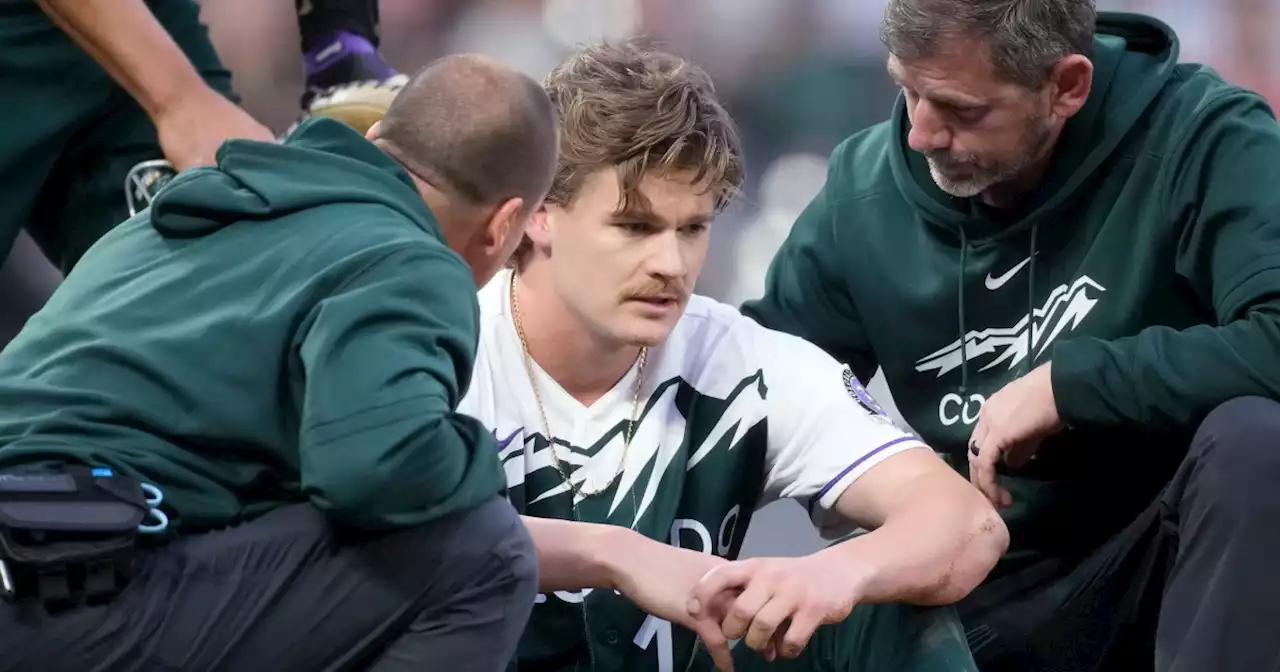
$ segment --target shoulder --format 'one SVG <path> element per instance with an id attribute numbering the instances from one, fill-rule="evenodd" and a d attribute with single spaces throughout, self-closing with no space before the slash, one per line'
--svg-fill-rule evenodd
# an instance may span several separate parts
<path id="1" fill-rule="evenodd" d="M 1205 130 L 1215 127 L 1228 127 L 1248 117 L 1250 122 L 1240 127 L 1247 132 L 1275 133 L 1274 110 L 1265 98 L 1257 92 L 1228 82 L 1213 68 L 1202 64 L 1184 63 L 1176 66 L 1157 99 L 1153 111 L 1152 128 L 1167 130 L 1162 136 L 1167 147 L 1171 150 L 1180 149 L 1205 138 Z"/>
<path id="2" fill-rule="evenodd" d="M 771 382 L 806 376 L 818 369 L 840 369 L 839 363 L 817 347 L 796 336 L 767 328 L 743 314 L 735 307 L 701 295 L 693 295 L 690 300 L 685 313 L 660 351 L 664 369 L 675 369 L 668 375 L 678 375 L 704 393 L 726 392 L 725 387 L 732 389 L 746 379 L 759 374 L 767 386 Z"/>
<path id="3" fill-rule="evenodd" d="M 1257 92 L 1230 82 L 1223 78 L 1213 67 L 1196 63 L 1181 63 L 1174 67 L 1171 75 L 1162 93 L 1161 102 L 1164 107 L 1192 113 L 1218 101 L 1244 98 L 1265 101 L 1264 97 Z"/>
<path id="4" fill-rule="evenodd" d="M 868 198 L 886 192 L 896 192 L 890 160 L 896 135 L 896 118 L 891 118 L 862 130 L 842 141 L 832 152 L 829 159 L 827 184 L 828 198 L 838 201 Z"/>
<path id="5" fill-rule="evenodd" d="M 417 239 L 402 239 L 390 238 L 353 249 L 346 258 L 348 267 L 344 284 L 353 285 L 367 284 L 372 282 L 400 284 L 422 295 L 466 295 L 470 303 L 475 304 L 476 289 L 470 268 L 455 252 L 439 242 L 429 238 Z"/>
<path id="6" fill-rule="evenodd" d="M 341 226 L 328 225 L 329 214 L 315 213 L 317 225 L 310 228 L 311 239 L 298 241 L 297 245 L 307 248 L 294 253 L 302 270 L 311 276 L 315 284 L 324 283 L 342 286 L 397 278 L 423 284 L 422 291 L 433 293 L 467 293 L 474 297 L 475 285 L 468 265 L 440 239 L 427 233 L 407 218 L 388 212 L 385 207 L 349 209 Z"/>

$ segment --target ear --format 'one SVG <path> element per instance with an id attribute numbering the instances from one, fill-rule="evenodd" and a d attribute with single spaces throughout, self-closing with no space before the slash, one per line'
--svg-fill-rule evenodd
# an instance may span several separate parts
<path id="1" fill-rule="evenodd" d="M 1050 97 L 1050 111 L 1059 118 L 1068 119 L 1074 116 L 1085 104 L 1091 91 L 1094 67 L 1088 58 L 1079 54 L 1073 54 L 1062 59 L 1051 69 L 1048 88 Z"/>
<path id="2" fill-rule="evenodd" d="M 526 233 L 535 248 L 545 251 L 550 250 L 552 237 L 551 232 L 553 217 L 558 216 L 560 209 L 556 206 L 544 203 L 531 215 Z"/>
<path id="3" fill-rule="evenodd" d="M 379 120 L 369 127 L 365 135 L 365 138 L 370 141 L 376 140 L 380 135 L 380 127 L 381 121 Z"/>
<path id="4" fill-rule="evenodd" d="M 483 247 L 486 255 L 496 257 L 509 254 L 524 234 L 523 217 L 524 200 L 520 198 L 511 198 L 502 203 L 498 208 L 494 210 L 483 232 Z"/>

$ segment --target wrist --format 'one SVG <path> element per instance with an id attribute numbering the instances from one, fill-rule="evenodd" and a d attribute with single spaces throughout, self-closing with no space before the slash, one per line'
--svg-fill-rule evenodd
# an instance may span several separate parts
<path id="1" fill-rule="evenodd" d="M 150 118 L 157 124 L 165 118 L 172 116 L 179 110 L 203 106 L 208 99 L 209 94 L 220 95 L 212 90 L 190 63 L 184 61 L 175 64 L 140 87 L 136 95 L 137 101 Z"/>
<path id="2" fill-rule="evenodd" d="M 831 572 L 831 585 L 840 587 L 849 593 L 848 597 L 860 601 L 870 586 L 874 584 L 879 571 L 874 562 L 869 562 L 872 556 L 862 550 L 867 532 L 855 537 L 829 546 L 815 553 L 813 557 L 820 557 L 824 572 Z"/>
<path id="3" fill-rule="evenodd" d="M 631 529 L 612 525 L 600 524 L 589 539 L 592 571 L 601 577 L 606 588 L 610 590 L 620 590 L 620 586 L 626 581 L 629 574 L 626 564 L 627 559 L 633 556 L 635 546 L 643 537 Z"/>

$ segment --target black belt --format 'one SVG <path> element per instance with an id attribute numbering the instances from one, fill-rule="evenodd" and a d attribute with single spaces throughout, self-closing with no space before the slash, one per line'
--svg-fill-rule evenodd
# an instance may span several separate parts
<path id="1" fill-rule="evenodd" d="M 14 602 L 39 601 L 51 608 L 102 602 L 117 594 L 133 575 L 138 531 L 151 509 L 141 482 L 108 469 L 69 465 L 0 474 L 0 587 L 5 598 Z"/>

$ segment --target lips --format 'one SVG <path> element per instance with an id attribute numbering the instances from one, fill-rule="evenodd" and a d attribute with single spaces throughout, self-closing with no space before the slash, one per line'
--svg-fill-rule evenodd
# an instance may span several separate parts
<path id="1" fill-rule="evenodd" d="M 651 297 L 636 297 L 631 300 L 655 306 L 664 306 L 674 304 L 678 301 L 675 297 L 665 296 L 653 296 Z"/>

